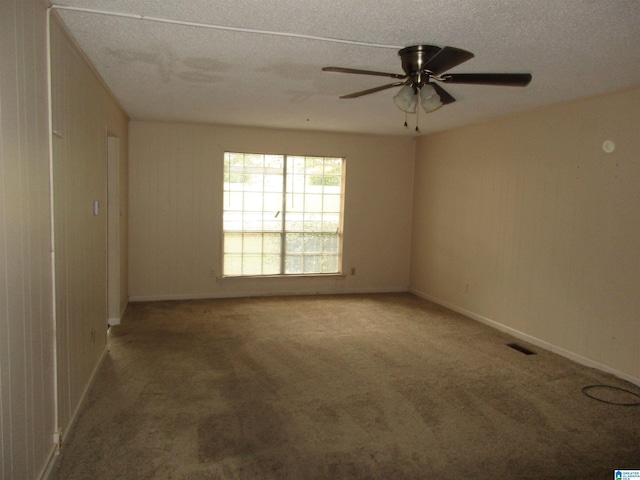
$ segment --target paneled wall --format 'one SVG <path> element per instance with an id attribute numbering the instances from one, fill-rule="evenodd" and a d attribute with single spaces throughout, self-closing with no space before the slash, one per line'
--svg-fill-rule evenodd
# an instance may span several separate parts
<path id="1" fill-rule="evenodd" d="M 46 11 L 43 3 L 31 0 L 3 0 L 0 15 L 0 419 L 0 479 L 32 479 L 38 477 L 54 450 L 53 435 L 55 430 L 54 361 L 51 286 L 48 138 L 46 60 Z"/>
<path id="2" fill-rule="evenodd" d="M 583 362 L 599 366 L 635 380 L 640 379 L 640 167 L 640 88 L 536 111 L 421 138 L 417 145 L 412 253 L 411 290 Z M 615 149 L 609 154 L 603 150 L 604 141 L 614 141 Z"/>
<path id="3" fill-rule="evenodd" d="M 55 260 L 56 325 L 57 338 L 59 427 L 65 435 L 74 418 L 95 370 L 105 350 L 107 329 L 107 134 L 118 136 L 125 145 L 120 150 L 121 159 L 126 165 L 127 152 L 128 118 L 120 109 L 82 55 L 59 25 L 54 15 L 51 29 L 52 43 L 53 189 Z M 94 212 L 94 202 L 98 202 L 98 210 Z"/>
<path id="4" fill-rule="evenodd" d="M 46 2 L 38 0 L 8 0 L 3 2 L 0 18 L 0 250 L 0 478 L 21 480 L 40 478 L 51 464 L 56 447 L 54 437 L 57 427 L 65 434 L 78 408 L 106 345 L 106 130 L 120 138 L 123 182 L 126 188 L 127 119 L 90 68 L 54 20 L 52 24 L 52 89 L 54 105 L 53 176 L 55 239 L 55 276 L 52 268 L 51 177 L 49 146 L 47 75 L 47 25 Z M 93 216 L 93 200 L 99 200 L 103 209 Z M 125 187 L 121 204 L 126 208 L 127 200 Z M 56 308 L 53 301 L 53 276 L 55 280 Z M 125 222 L 122 238 L 126 241 Z M 59 395 L 56 413 L 56 390 Z"/>
<path id="5" fill-rule="evenodd" d="M 130 291 L 132 300 L 142 300 L 271 294 L 389 291 L 406 290 L 408 286 L 414 138 L 335 134 L 132 121 L 130 127 Z M 221 255 L 223 156 L 225 150 L 235 151 L 340 156 L 346 156 L 346 186 L 344 216 L 344 265 L 347 275 L 343 277 L 314 278 L 220 279 Z M 351 268 L 356 268 L 356 275 L 349 275 Z"/>

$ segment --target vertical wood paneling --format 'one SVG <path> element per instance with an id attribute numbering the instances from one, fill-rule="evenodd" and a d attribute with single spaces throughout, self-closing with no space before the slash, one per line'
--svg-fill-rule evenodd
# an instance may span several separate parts
<path id="1" fill-rule="evenodd" d="M 53 437 L 55 422 L 53 387 L 55 373 L 53 369 L 53 336 L 51 291 L 49 201 L 49 172 L 47 130 L 45 9 L 40 1 L 4 1 L 0 18 L 0 149 L 0 442 L 0 477 L 4 479 L 35 479 L 42 471 L 54 448 Z"/>
<path id="2" fill-rule="evenodd" d="M 135 121 L 131 123 L 130 230 L 130 290 L 133 299 L 184 298 L 285 293 L 406 290 L 409 277 L 409 260 L 414 144 L 411 138 L 349 135 Z M 359 274 L 343 278 L 305 279 L 239 279 L 220 281 L 211 275 L 212 268 L 219 276 L 221 264 L 222 195 L 223 155 L 225 150 L 252 152 L 347 156 L 344 261 L 345 270 L 355 267 Z"/>
<path id="3" fill-rule="evenodd" d="M 640 341 L 640 325 L 637 320 L 640 309 L 640 250 L 637 243 L 640 238 L 640 161 L 640 143 L 637 133 L 640 122 L 640 90 L 634 89 L 421 138 L 417 146 L 412 254 L 412 290 L 554 346 L 559 350 L 637 379 L 640 375 L 637 346 Z M 617 142 L 614 153 L 603 153 L 602 144 L 606 139 Z"/>
<path id="4" fill-rule="evenodd" d="M 58 363 L 58 403 L 59 423 L 64 435 L 74 418 L 106 345 L 107 311 L 107 167 L 106 131 L 114 132 L 126 145 L 127 135 L 127 118 L 119 109 L 84 58 L 71 42 L 55 19 L 52 23 L 52 72 L 53 128 L 59 134 L 53 138 L 53 176 L 56 300 Z M 96 199 L 100 204 L 100 214 L 93 215 L 93 203 Z"/>

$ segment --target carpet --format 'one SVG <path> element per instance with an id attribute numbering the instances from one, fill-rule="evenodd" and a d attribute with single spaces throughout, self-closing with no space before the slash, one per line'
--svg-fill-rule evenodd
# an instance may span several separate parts
<path id="1" fill-rule="evenodd" d="M 66 440 L 53 479 L 261 479 L 498 479 L 611 479 L 614 469 L 640 468 L 640 407 L 622 407 L 597 401 L 581 393 L 584 385 L 603 384 L 635 389 L 614 376 L 576 364 L 410 294 L 382 294 L 253 298 L 131 303 L 121 325 L 111 329 L 107 357 L 99 371 L 73 432 Z M 535 352 L 528 356 L 506 344 L 514 342 Z"/>

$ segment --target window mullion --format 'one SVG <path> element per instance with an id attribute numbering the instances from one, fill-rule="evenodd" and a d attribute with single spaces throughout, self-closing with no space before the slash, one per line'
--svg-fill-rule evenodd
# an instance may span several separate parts
<path id="1" fill-rule="evenodd" d="M 282 213 L 281 232 L 280 269 L 280 274 L 285 274 L 286 262 L 286 221 L 287 211 L 286 207 L 287 187 L 287 179 L 288 155 L 284 155 L 283 169 L 282 188 Z"/>

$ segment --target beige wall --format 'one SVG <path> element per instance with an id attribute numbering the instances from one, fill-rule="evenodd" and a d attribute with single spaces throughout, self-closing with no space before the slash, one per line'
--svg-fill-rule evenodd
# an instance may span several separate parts
<path id="1" fill-rule="evenodd" d="M 0 18 L 0 226 L 0 433 L 0 478 L 21 480 L 41 478 L 52 464 L 56 447 L 54 436 L 58 428 L 66 434 L 105 349 L 106 337 L 106 130 L 121 138 L 122 205 L 127 206 L 126 176 L 128 120 L 53 19 L 51 31 L 53 120 L 53 157 L 50 169 L 47 78 L 46 3 L 39 0 L 4 1 Z M 55 275 L 51 258 L 51 184 L 53 188 Z M 103 207 L 99 216 L 92 214 L 92 200 L 99 200 Z M 127 242 L 127 230 L 124 222 L 121 241 Z"/>
<path id="2" fill-rule="evenodd" d="M 45 8 L 42 3 L 32 0 L 3 0 L 0 17 L 0 479 L 37 479 L 54 450 L 53 435 L 55 427 L 54 360 L 51 285 L 48 135 L 46 61 Z"/>
<path id="3" fill-rule="evenodd" d="M 59 420 L 65 435 L 104 350 L 106 311 L 106 188 L 105 131 L 120 137 L 122 236 L 122 300 L 127 298 L 127 210 L 131 211 L 131 296 L 154 298 L 282 293 L 403 290 L 409 284 L 410 240 L 413 228 L 411 287 L 417 292 L 574 357 L 592 362 L 629 378 L 640 379 L 639 275 L 640 135 L 640 89 L 542 110 L 419 139 L 416 156 L 414 220 L 411 224 L 414 147 L 412 139 L 132 122 L 131 203 L 127 209 L 127 119 L 59 29 L 53 26 L 54 127 L 59 134 L 53 142 L 58 338 Z M 53 457 L 56 422 L 52 286 L 46 68 L 45 1 L 5 0 L 0 17 L 0 321 L 0 478 L 38 479 Z M 357 267 L 357 275 L 338 280 L 296 279 L 217 282 L 209 269 L 220 270 L 221 156 L 224 149 L 347 156 L 347 178 L 345 268 Z M 607 138 L 616 142 L 615 152 L 605 155 L 600 147 Z M 104 205 L 100 216 L 93 217 L 90 204 L 97 199 Z"/>
<path id="4" fill-rule="evenodd" d="M 640 88 L 562 105 L 421 138 L 417 144 L 412 252 L 411 290 L 585 363 L 599 366 L 636 380 L 640 379 L 640 166 Z M 615 142 L 615 151 L 606 154 L 601 147 L 606 139 Z"/>
<path id="5" fill-rule="evenodd" d="M 83 57 L 54 19 L 52 23 L 52 79 L 53 165 L 56 318 L 58 375 L 58 401 L 59 427 L 64 435 L 74 419 L 95 370 L 105 350 L 107 326 L 107 133 L 121 138 L 120 159 L 126 166 L 127 152 L 128 118 L 120 109 Z M 99 214 L 94 216 L 92 203 L 97 200 L 100 204 Z"/>
<path id="6" fill-rule="evenodd" d="M 132 300 L 144 300 L 245 295 L 381 291 L 407 290 L 408 286 L 414 138 L 334 134 L 132 121 L 130 127 L 130 293 Z M 223 153 L 227 150 L 233 151 L 345 156 L 347 169 L 344 221 L 344 267 L 347 272 L 356 267 L 356 275 L 342 278 L 216 279 L 220 272 L 221 253 Z"/>

